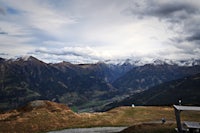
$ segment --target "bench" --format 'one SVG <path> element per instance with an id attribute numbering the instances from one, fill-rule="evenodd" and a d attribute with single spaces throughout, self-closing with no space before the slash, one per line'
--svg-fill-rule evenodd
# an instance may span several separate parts
<path id="1" fill-rule="evenodd" d="M 200 127 L 199 122 L 184 122 L 182 125 L 181 121 L 180 116 L 181 111 L 200 111 L 200 107 L 192 106 L 185 106 L 177 105 L 173 105 L 175 113 L 177 126 L 177 131 L 180 133 L 188 132 L 189 129 L 189 132 L 194 133 L 192 132 L 197 131 L 199 132 Z M 186 127 L 186 129 L 185 129 L 183 125 L 187 126 Z"/>

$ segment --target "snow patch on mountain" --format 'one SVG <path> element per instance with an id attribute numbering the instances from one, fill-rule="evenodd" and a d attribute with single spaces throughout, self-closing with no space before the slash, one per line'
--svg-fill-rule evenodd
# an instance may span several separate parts
<path id="1" fill-rule="evenodd" d="M 158 59 L 142 58 L 137 58 L 132 57 L 128 58 L 112 59 L 97 62 L 95 63 L 94 62 L 92 63 L 86 62 L 88 63 L 80 63 L 83 64 L 94 64 L 99 63 L 99 62 L 104 63 L 110 66 L 111 65 L 121 66 L 122 65 L 131 65 L 136 67 L 139 66 L 143 66 L 147 64 L 158 65 L 162 65 L 166 64 L 170 65 L 185 66 L 191 66 L 200 65 L 200 59 L 196 59 L 182 60 L 178 60 L 162 59 Z M 17 57 L 9 59 L 3 59 L 6 61 L 11 61 L 9 62 L 18 61 L 41 61 L 36 58 L 32 56 L 24 55 L 26 56 Z M 76 64 L 80 64 L 78 63 L 71 62 L 69 63 Z M 53 63 L 55 63 L 54 61 Z"/>
<path id="2" fill-rule="evenodd" d="M 200 60 L 193 59 L 187 60 L 178 60 L 162 59 L 164 60 L 158 59 L 133 59 L 127 58 L 129 59 L 124 59 L 108 60 L 103 61 L 107 64 L 122 65 L 126 64 L 130 64 L 134 66 L 142 66 L 146 64 L 161 65 L 167 64 L 170 65 L 187 66 L 189 66 L 200 65 Z"/>

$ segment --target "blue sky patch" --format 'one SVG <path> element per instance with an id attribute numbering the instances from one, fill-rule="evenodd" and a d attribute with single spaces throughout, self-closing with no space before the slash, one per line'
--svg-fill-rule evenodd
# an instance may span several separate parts
<path id="1" fill-rule="evenodd" d="M 21 13 L 17 10 L 13 8 L 9 7 L 6 9 L 7 13 L 12 14 L 18 14 Z"/>

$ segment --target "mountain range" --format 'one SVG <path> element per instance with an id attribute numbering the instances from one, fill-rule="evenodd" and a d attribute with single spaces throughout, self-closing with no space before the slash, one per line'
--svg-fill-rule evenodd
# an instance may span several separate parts
<path id="1" fill-rule="evenodd" d="M 155 61 L 151 64 L 139 65 L 132 63 L 128 59 L 123 63 L 113 64 L 106 62 L 101 62 L 94 64 L 72 64 L 67 62 L 53 63 L 46 63 L 37 59 L 37 58 L 30 56 L 31 57 L 12 59 L 6 59 L 0 58 L 0 111 L 16 108 L 25 104 L 30 101 L 39 99 L 55 101 L 66 104 L 75 110 L 82 111 L 89 111 L 102 110 L 105 106 L 117 101 L 122 101 L 135 94 L 142 94 L 149 90 L 156 90 L 151 88 L 160 84 L 183 78 L 200 73 L 200 66 L 197 60 L 184 62 L 181 65 L 176 63 L 169 63 L 162 61 Z M 187 62 L 191 62 L 189 66 Z M 142 97 L 138 97 L 139 100 Z M 198 89 L 194 91 L 199 91 Z"/>

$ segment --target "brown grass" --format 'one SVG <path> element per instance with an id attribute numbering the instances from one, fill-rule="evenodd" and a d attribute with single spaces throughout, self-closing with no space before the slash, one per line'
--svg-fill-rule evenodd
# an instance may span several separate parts
<path id="1" fill-rule="evenodd" d="M 114 126 L 127 126 L 136 125 L 139 123 L 150 122 L 154 122 L 161 121 L 161 118 L 165 118 L 168 121 L 175 121 L 174 112 L 172 107 L 134 107 L 136 108 L 128 107 L 121 107 L 113 109 L 107 112 L 99 113 L 82 113 L 78 114 L 73 112 L 65 106 L 57 103 L 47 102 L 47 106 L 43 107 L 35 108 L 25 108 L 20 110 L 16 110 L 2 114 L 0 114 L 0 132 L 4 133 L 5 132 L 9 133 L 14 132 L 19 133 L 17 132 L 23 133 L 30 132 L 28 133 L 38 132 L 42 132 L 67 128 L 85 127 Z M 188 120 L 186 119 L 199 120 L 200 118 L 200 112 L 194 112 L 190 113 L 183 114 L 183 119 Z M 169 125 L 169 128 L 174 128 L 174 125 Z M 146 125 L 147 129 L 150 126 Z"/>

